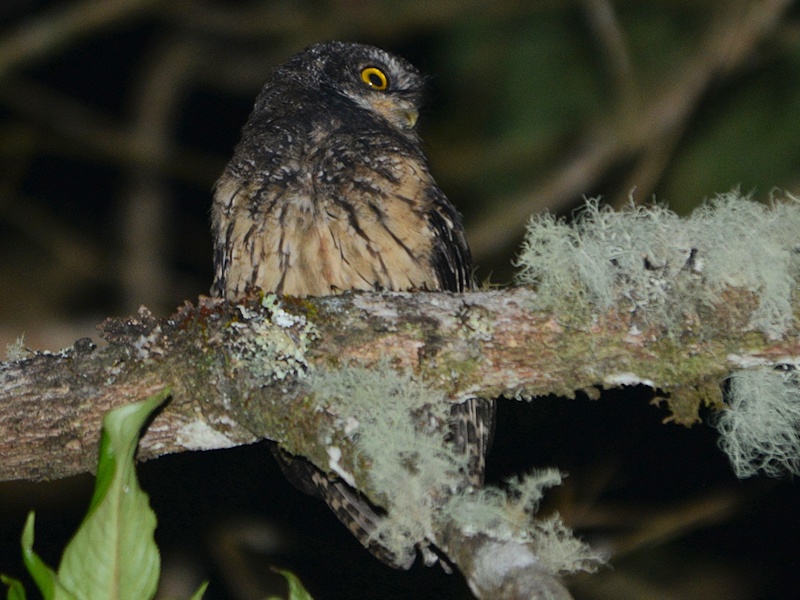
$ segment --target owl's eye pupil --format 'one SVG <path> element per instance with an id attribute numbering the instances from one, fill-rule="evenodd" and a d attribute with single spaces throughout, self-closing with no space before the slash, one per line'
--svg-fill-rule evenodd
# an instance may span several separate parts
<path id="1" fill-rule="evenodd" d="M 388 81 L 387 77 L 383 71 L 375 67 L 369 67 L 361 70 L 361 79 L 365 84 L 374 89 L 380 91 L 385 90 L 388 86 Z"/>

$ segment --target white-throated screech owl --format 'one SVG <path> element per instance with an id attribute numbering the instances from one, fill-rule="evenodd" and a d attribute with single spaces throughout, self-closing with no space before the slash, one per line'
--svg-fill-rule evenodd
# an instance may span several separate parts
<path id="1" fill-rule="evenodd" d="M 295 296 L 321 296 L 352 290 L 389 291 L 427 290 L 461 292 L 473 288 L 470 254 L 459 215 L 433 180 L 415 128 L 425 79 L 409 62 L 372 46 L 333 42 L 310 46 L 276 69 L 258 96 L 233 156 L 216 185 L 212 211 L 215 275 L 211 294 L 233 300 L 254 289 Z M 390 552 L 371 537 L 381 513 L 342 480 L 325 474 L 306 461 L 277 454 L 285 472 L 296 485 L 323 498 L 339 518 L 370 551 L 390 566 L 407 569 L 414 561 L 414 551 L 402 556 Z M 470 454 L 469 484 L 482 486 L 485 456 L 493 423 L 493 403 L 473 398 L 454 407 L 449 440 L 459 452 Z"/>

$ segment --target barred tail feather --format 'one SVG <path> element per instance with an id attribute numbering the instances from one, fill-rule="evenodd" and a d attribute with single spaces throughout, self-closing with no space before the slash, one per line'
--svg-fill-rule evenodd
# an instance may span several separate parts
<path id="1" fill-rule="evenodd" d="M 458 453 L 469 453 L 468 471 L 467 475 L 469 484 L 475 487 L 483 487 L 485 472 L 485 459 L 493 439 L 496 407 L 494 402 L 480 398 L 471 398 L 459 404 L 454 405 L 451 410 L 451 442 Z"/>
<path id="2" fill-rule="evenodd" d="M 385 564 L 393 568 L 407 570 L 414 562 L 417 554 L 413 548 L 401 554 L 393 552 L 381 545 L 374 535 L 380 522 L 384 517 L 360 494 L 340 479 L 329 477 L 305 459 L 293 456 L 273 445 L 273 452 L 282 470 L 291 483 L 304 492 L 324 500 L 336 516 L 368 551 Z"/>

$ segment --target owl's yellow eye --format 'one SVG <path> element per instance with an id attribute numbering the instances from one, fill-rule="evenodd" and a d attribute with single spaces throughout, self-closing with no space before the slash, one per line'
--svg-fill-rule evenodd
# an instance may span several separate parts
<path id="1" fill-rule="evenodd" d="M 367 67 L 361 71 L 361 79 L 365 84 L 374 89 L 380 91 L 387 89 L 388 85 L 388 81 L 387 77 L 383 71 L 375 67 Z"/>

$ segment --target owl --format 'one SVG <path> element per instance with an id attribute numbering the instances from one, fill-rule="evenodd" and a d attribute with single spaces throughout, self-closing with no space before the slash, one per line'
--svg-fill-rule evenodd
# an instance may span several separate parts
<path id="1" fill-rule="evenodd" d="M 295 296 L 324 296 L 352 290 L 379 291 L 464 291 L 473 288 L 471 259 L 460 216 L 433 179 L 416 128 L 425 80 L 409 62 L 375 47 L 351 43 L 332 42 L 310 46 L 276 68 L 258 96 L 230 161 L 216 185 L 212 209 L 215 275 L 211 295 L 233 300 L 255 290 Z M 343 481 L 324 473 L 305 460 L 277 453 L 285 473 L 300 488 L 321 497 L 367 549 L 391 567 L 408 568 L 414 561 L 413 550 L 401 557 L 380 546 L 372 536 L 382 513 Z M 485 457 L 494 419 L 493 404 L 478 398 L 454 406 L 449 443 L 470 457 L 470 484 L 482 485 Z"/>

